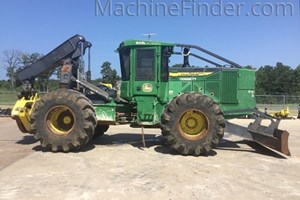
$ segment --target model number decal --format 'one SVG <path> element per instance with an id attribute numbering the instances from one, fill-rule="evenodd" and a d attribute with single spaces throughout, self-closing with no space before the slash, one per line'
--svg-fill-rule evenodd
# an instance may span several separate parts
<path id="1" fill-rule="evenodd" d="M 193 81 L 198 80 L 196 78 L 192 77 L 190 78 L 180 78 L 181 81 Z"/>

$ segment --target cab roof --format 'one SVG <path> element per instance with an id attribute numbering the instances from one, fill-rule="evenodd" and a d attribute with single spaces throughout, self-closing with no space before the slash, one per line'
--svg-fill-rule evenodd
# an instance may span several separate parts
<path id="1" fill-rule="evenodd" d="M 124 48 L 124 47 L 137 46 L 175 46 L 175 43 L 170 43 L 154 41 L 137 40 L 126 40 L 122 42 L 119 47 L 118 50 Z"/>

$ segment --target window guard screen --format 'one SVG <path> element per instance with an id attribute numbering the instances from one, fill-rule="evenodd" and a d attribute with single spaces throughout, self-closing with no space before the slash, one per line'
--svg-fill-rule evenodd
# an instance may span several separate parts
<path id="1" fill-rule="evenodd" d="M 155 81 L 155 49 L 137 49 L 136 52 L 136 76 L 135 80 L 138 81 Z"/>

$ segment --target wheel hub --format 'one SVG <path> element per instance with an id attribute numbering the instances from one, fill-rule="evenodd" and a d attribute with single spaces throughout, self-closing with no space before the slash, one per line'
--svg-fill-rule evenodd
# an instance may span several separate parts
<path id="1" fill-rule="evenodd" d="M 196 119 L 193 117 L 188 117 L 188 120 L 187 118 L 185 126 L 190 130 L 195 129 L 196 128 L 198 124 L 197 119 Z"/>
<path id="2" fill-rule="evenodd" d="M 183 113 L 178 124 L 178 128 L 181 135 L 188 139 L 193 140 L 197 140 L 206 136 L 208 127 L 208 121 L 205 115 L 201 111 L 194 109 L 190 110 L 189 110 Z"/>
<path id="3" fill-rule="evenodd" d="M 63 122 L 66 124 L 70 124 L 71 122 L 71 118 L 69 116 L 65 116 L 67 117 L 64 117 Z"/>
<path id="4" fill-rule="evenodd" d="M 72 110 L 65 106 L 59 106 L 52 108 L 46 115 L 46 121 L 48 129 L 54 134 L 59 135 L 67 135 L 73 128 L 75 124 L 75 115 Z"/>

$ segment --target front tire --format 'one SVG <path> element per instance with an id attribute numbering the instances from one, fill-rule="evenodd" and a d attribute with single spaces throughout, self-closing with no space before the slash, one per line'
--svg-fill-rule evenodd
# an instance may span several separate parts
<path id="1" fill-rule="evenodd" d="M 88 143 L 88 142 L 93 136 L 97 122 L 94 109 L 89 99 L 86 98 L 83 94 L 73 90 L 61 89 L 60 90 L 46 94 L 41 100 L 36 103 L 32 116 L 32 129 L 36 131 L 35 138 L 40 141 L 42 146 L 55 152 L 58 151 L 62 151 L 67 152 L 71 150 L 78 149 Z"/>
<path id="2" fill-rule="evenodd" d="M 204 95 L 196 93 L 186 93 L 188 94 L 183 94 L 174 98 L 165 109 L 161 119 L 162 135 L 165 137 L 168 144 L 182 155 L 193 155 L 198 156 L 201 154 L 206 155 L 210 152 L 212 148 L 217 146 L 224 133 L 225 122 L 224 120 L 223 113 L 217 104 L 210 98 Z"/>

